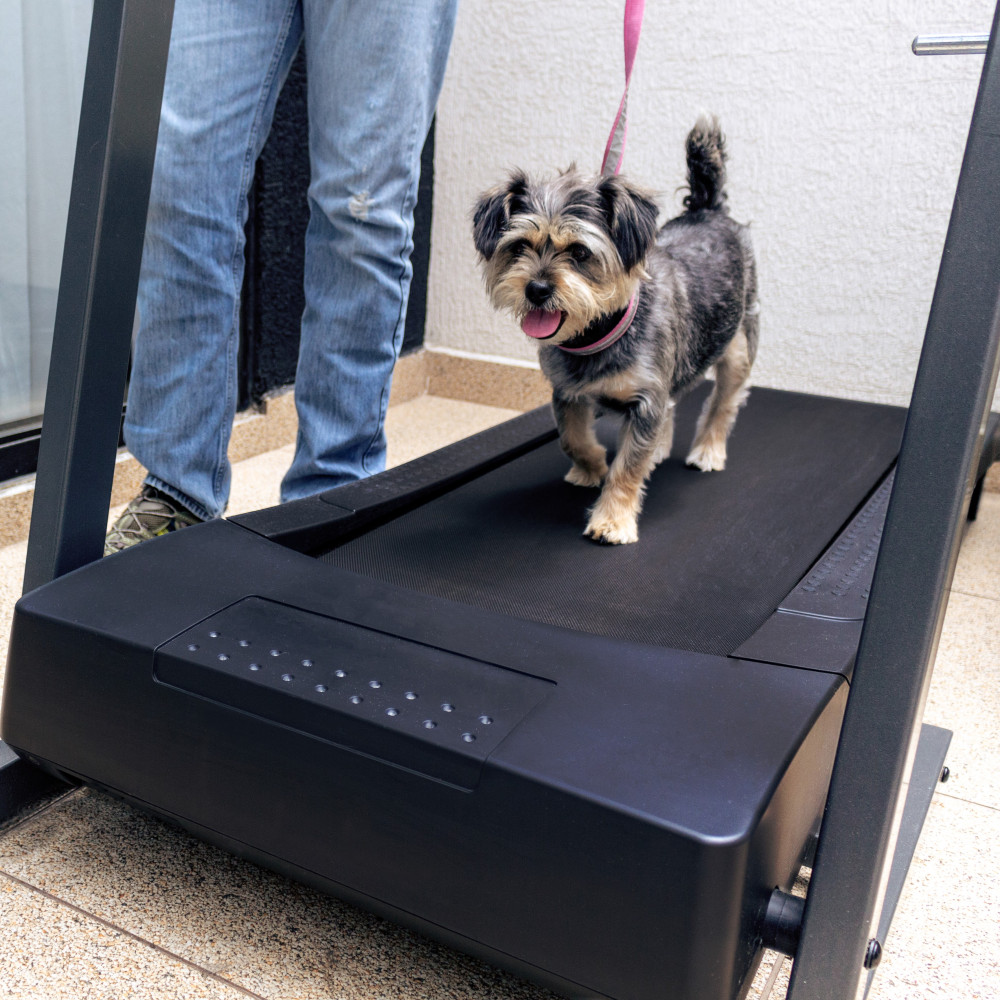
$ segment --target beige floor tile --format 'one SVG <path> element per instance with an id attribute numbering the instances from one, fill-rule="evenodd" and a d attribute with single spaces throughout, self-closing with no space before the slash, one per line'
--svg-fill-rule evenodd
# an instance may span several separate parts
<path id="1" fill-rule="evenodd" d="M 388 444 L 388 465 L 393 466 L 401 464 L 428 452 L 455 442 L 518 415 L 522 411 L 431 396 L 425 396 L 389 409 L 386 425 Z"/>
<path id="2" fill-rule="evenodd" d="M 937 794 L 933 800 L 885 948 L 885 953 L 874 980 L 869 1000 L 996 1000 L 1000 995 L 1000 811 L 959 801 Z"/>
<path id="3" fill-rule="evenodd" d="M 946 761 L 952 776 L 942 790 L 949 795 L 1000 809 L 1000 601 L 952 593 L 950 600 L 924 716 L 925 721 L 950 730 L 954 733 Z"/>
<path id="4" fill-rule="evenodd" d="M 764 954 L 752 984 L 748 991 L 746 1000 L 780 1000 L 786 996 L 791 968 L 791 962 L 786 956 L 767 950 Z"/>
<path id="5" fill-rule="evenodd" d="M 100 793 L 82 790 L 0 837 L 0 870 L 270 1000 L 451 1000 L 542 1000 L 548 993 L 359 910 L 224 853 Z"/>
<path id="6" fill-rule="evenodd" d="M 288 445 L 244 460 L 234 465 L 230 500 L 226 515 L 234 515 L 277 505 L 280 501 L 279 495 L 280 483 L 293 458 L 294 445 Z"/>
<path id="7" fill-rule="evenodd" d="M 958 562 L 952 587 L 953 591 L 1000 600 L 1000 493 L 983 493 L 977 520 L 971 523 L 967 530 Z"/>
<path id="8" fill-rule="evenodd" d="M 0 995 L 18 1000 L 122 1000 L 131 996 L 152 1000 L 238 1000 L 250 994 L 194 968 L 185 962 L 0 874 L 0 925 L 3 929 L 3 944 L 0 948 Z"/>
<path id="9" fill-rule="evenodd" d="M 0 547 L 0 694 L 2 689 L 11 624 L 14 607 L 21 594 L 25 558 L 27 543 L 23 541 Z"/>

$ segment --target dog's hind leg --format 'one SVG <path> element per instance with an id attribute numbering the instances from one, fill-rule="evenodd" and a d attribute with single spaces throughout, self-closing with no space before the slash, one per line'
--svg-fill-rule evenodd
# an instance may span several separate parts
<path id="1" fill-rule="evenodd" d="M 652 459 L 652 464 L 654 468 L 669 457 L 672 449 L 675 425 L 674 416 L 675 403 L 671 400 L 668 405 L 658 436 L 655 450 Z"/>
<path id="2" fill-rule="evenodd" d="M 607 472 L 606 450 L 597 440 L 593 426 L 595 414 L 591 403 L 577 400 L 566 400 L 557 393 L 553 397 L 553 409 L 558 426 L 560 446 L 574 464 L 564 478 L 571 484 L 588 487 L 599 486 Z"/>
<path id="3" fill-rule="evenodd" d="M 730 343 L 722 357 L 716 363 L 716 376 L 713 390 L 706 401 L 699 418 L 691 450 L 686 460 L 687 464 L 703 471 L 719 471 L 725 468 L 727 453 L 727 440 L 740 408 L 747 398 L 749 389 L 747 384 L 752 364 L 752 356 L 744 324 Z"/>
<path id="4" fill-rule="evenodd" d="M 596 541 L 612 544 L 632 543 L 638 540 L 638 518 L 642 504 L 645 482 L 655 465 L 654 460 L 661 437 L 664 421 L 672 421 L 672 411 L 643 397 L 633 402 L 626 411 L 617 453 L 608 473 L 600 497 L 591 512 L 584 534 Z"/>

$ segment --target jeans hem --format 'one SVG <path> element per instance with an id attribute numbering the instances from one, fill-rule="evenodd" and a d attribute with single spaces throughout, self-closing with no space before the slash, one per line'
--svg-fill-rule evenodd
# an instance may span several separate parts
<path id="1" fill-rule="evenodd" d="M 144 483 L 166 494 L 183 506 L 191 513 L 202 521 L 212 520 L 222 515 L 212 515 L 203 506 L 169 484 L 150 474 L 145 477 Z"/>

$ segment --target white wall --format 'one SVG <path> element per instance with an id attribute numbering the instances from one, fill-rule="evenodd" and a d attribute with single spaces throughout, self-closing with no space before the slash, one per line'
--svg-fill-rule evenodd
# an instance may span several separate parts
<path id="1" fill-rule="evenodd" d="M 680 209 L 684 137 L 700 110 L 720 115 L 730 154 L 730 207 L 735 218 L 752 224 L 760 268 L 763 339 L 753 380 L 756 384 L 904 404 L 908 402 L 983 57 L 979 56 L 915 57 L 909 47 L 916 33 L 988 32 L 994 5 L 986 0 L 837 0 L 833 3 L 742 0 L 719 3 L 649 1 L 632 85 L 625 173 L 662 192 L 664 218 Z M 621 0 L 462 0 L 450 67 L 439 109 L 427 342 L 432 346 L 526 361 L 534 358 L 534 348 L 510 319 L 492 313 L 481 285 L 470 235 L 470 211 L 478 192 L 498 182 L 514 165 L 542 174 L 573 162 L 596 171 L 622 90 Z"/>

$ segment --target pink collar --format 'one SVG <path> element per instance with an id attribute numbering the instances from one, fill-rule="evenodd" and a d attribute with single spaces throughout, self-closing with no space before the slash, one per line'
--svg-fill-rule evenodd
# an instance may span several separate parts
<path id="1" fill-rule="evenodd" d="M 638 302 L 638 291 L 635 292 L 629 303 L 623 316 L 611 330 L 595 342 L 579 347 L 567 347 L 562 344 L 554 345 L 564 352 L 580 356 L 592 355 L 606 349 L 618 340 L 627 332 L 636 314 Z"/>

